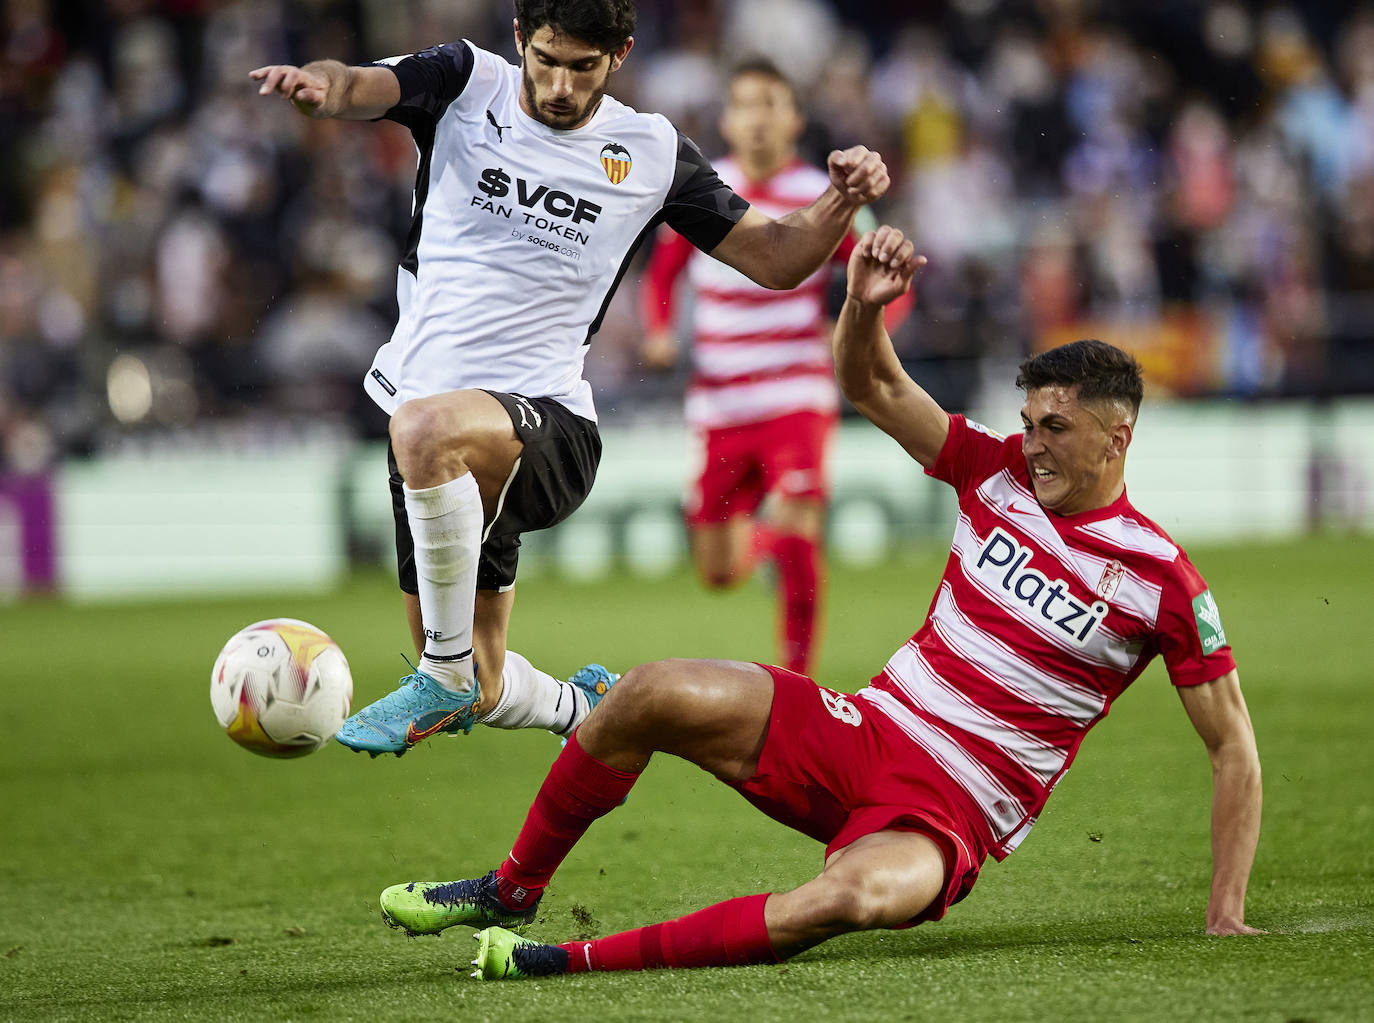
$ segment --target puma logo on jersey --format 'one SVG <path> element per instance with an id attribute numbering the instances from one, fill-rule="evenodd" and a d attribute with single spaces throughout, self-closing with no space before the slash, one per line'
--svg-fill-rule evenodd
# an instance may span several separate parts
<path id="1" fill-rule="evenodd" d="M 496 131 L 498 143 L 503 142 L 503 131 L 508 130 L 511 126 L 498 124 L 492 111 L 489 108 L 486 112 L 487 120 Z"/>
<path id="2" fill-rule="evenodd" d="M 1034 550 L 1024 546 L 1000 528 L 995 528 L 981 547 L 973 567 L 978 579 L 991 588 L 1000 590 L 1013 599 L 1013 606 L 1024 605 L 1027 611 L 1055 628 L 1076 646 L 1085 647 L 1109 610 L 1109 605 L 1100 599 L 1087 606 L 1070 594 L 1068 581 L 1050 578 L 1029 565 Z"/>

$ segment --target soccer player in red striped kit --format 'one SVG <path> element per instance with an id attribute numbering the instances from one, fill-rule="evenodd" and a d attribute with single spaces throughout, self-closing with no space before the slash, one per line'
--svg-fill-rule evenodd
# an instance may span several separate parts
<path id="1" fill-rule="evenodd" d="M 823 537 L 830 485 L 828 460 L 841 402 L 833 374 L 827 301 L 833 272 L 844 267 L 864 226 L 877 226 L 866 208 L 856 219 L 856 229 L 844 237 L 828 262 L 793 290 L 768 290 L 715 259 L 699 258 L 692 244 L 666 224 L 659 229 L 640 297 L 646 333 L 640 356 L 649 368 L 668 369 L 677 361 L 678 343 L 673 329 L 681 290 L 691 290 L 691 374 L 684 412 L 691 435 L 693 471 L 684 502 L 693 559 L 700 579 L 711 589 L 727 589 L 747 581 L 758 562 L 772 562 L 777 581 L 779 665 L 806 674 L 816 662 L 825 583 Z M 713 164 L 722 180 L 759 210 L 778 218 L 806 206 L 825 182 L 825 172 L 802 161 L 796 146 L 806 123 L 791 83 L 770 59 L 754 56 L 731 70 L 719 127 L 730 153 Z M 907 303 L 898 301 L 887 318 L 889 329 L 904 315 Z M 765 499 L 770 501 L 765 522 L 761 516 Z"/>
<path id="2" fill-rule="evenodd" d="M 1128 501 L 1123 461 L 1135 430 L 1142 390 L 1139 366 L 1130 356 L 1098 340 L 1074 342 L 1024 361 L 1017 382 L 1025 392 L 1021 438 L 1006 438 L 941 408 L 901 369 L 882 324 L 881 308 L 909 288 L 919 261 L 900 232 L 884 227 L 863 237 L 849 264 L 848 295 L 834 339 L 837 378 L 857 408 L 960 497 L 950 560 L 923 625 L 862 691 L 846 696 L 782 668 L 716 661 L 669 661 L 633 668 L 577 730 L 543 783 L 508 859 L 480 880 L 399 884 L 382 893 L 382 909 L 391 925 L 426 934 L 460 923 L 481 927 L 476 975 L 491 979 L 575 972 L 773 963 L 844 932 L 909 926 L 940 917 L 971 890 L 987 854 L 1002 860 L 1023 840 L 1090 729 L 1157 655 L 1211 758 L 1213 873 L 1204 926 L 1210 935 L 1246 935 L 1245 894 L 1261 823 L 1261 781 L 1254 734 L 1216 602 L 1184 551 Z M 826 843 L 824 871 L 794 891 L 738 897 L 679 919 L 589 941 L 544 945 L 507 930 L 532 921 L 543 889 L 563 858 L 594 820 L 619 806 L 655 751 L 673 754 L 707 769 L 770 816 Z"/>

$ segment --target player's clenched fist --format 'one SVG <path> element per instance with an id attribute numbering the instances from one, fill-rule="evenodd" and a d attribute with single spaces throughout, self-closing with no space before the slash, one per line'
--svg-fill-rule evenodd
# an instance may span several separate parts
<path id="1" fill-rule="evenodd" d="M 887 304 L 906 292 L 910 287 L 916 271 L 927 262 L 924 256 L 914 256 L 914 245 L 897 229 L 884 224 L 876 230 L 868 232 L 861 238 L 851 256 L 847 270 L 847 288 L 849 296 L 859 302 L 878 305 Z"/>
<path id="2" fill-rule="evenodd" d="M 890 183 L 887 169 L 880 155 L 861 145 L 844 150 L 835 150 L 828 155 L 827 166 L 831 183 L 846 201 L 856 206 L 865 205 L 874 201 L 885 194 Z"/>
<path id="3" fill-rule="evenodd" d="M 330 79 L 325 75 L 290 65 L 272 65 L 255 69 L 249 73 L 249 77 L 260 82 L 259 95 L 279 93 L 291 102 L 302 113 L 308 116 L 321 117 L 330 116 L 323 108 L 329 93 Z"/>

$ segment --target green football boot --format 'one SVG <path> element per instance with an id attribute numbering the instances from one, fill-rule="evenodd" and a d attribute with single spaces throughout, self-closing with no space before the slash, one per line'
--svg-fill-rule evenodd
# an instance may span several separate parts
<path id="1" fill-rule="evenodd" d="M 476 968 L 470 976 L 486 980 L 518 979 L 567 973 L 569 954 L 565 949 L 532 941 L 500 927 L 491 927 L 472 935 L 479 943 L 478 954 L 471 964 Z"/>
<path id="2" fill-rule="evenodd" d="M 497 897 L 495 870 L 481 878 L 448 882 L 412 882 L 389 887 L 381 893 L 380 902 L 384 922 L 390 927 L 403 930 L 409 935 L 436 934 L 455 925 L 482 927 L 494 925 L 522 929 L 534 919 L 540 900 L 536 899 L 525 910 L 512 910 L 505 907 Z"/>

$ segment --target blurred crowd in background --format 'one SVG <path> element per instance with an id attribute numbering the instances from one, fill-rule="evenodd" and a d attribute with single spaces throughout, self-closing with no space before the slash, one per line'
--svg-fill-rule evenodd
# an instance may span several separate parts
<path id="1" fill-rule="evenodd" d="M 723 152 L 715 125 L 725 69 L 757 52 L 773 57 L 794 79 L 809 115 L 804 155 L 820 163 L 829 149 L 861 143 L 884 153 L 894 184 L 876 214 L 912 234 L 929 260 L 917 309 L 894 340 L 916 377 L 954 410 L 976 400 L 982 368 L 1076 336 L 1099 336 L 1137 350 L 1157 391 L 1258 400 L 1374 392 L 1374 8 L 1331 2 L 1056 0 L 640 0 L 636 48 L 609 91 L 634 107 L 666 114 L 711 156 Z M 462 37 L 514 59 L 510 0 L 7 0 L 0 29 L 0 472 L 35 472 L 61 459 L 171 435 L 264 445 L 310 430 L 377 438 L 386 428 L 359 381 L 392 324 L 397 249 L 409 219 L 416 151 L 405 128 L 306 119 L 278 99 L 259 98 L 250 68 L 329 57 L 360 63 Z M 676 403 L 684 375 L 653 376 L 638 364 L 640 253 L 587 357 L 603 418 L 662 414 Z"/>

